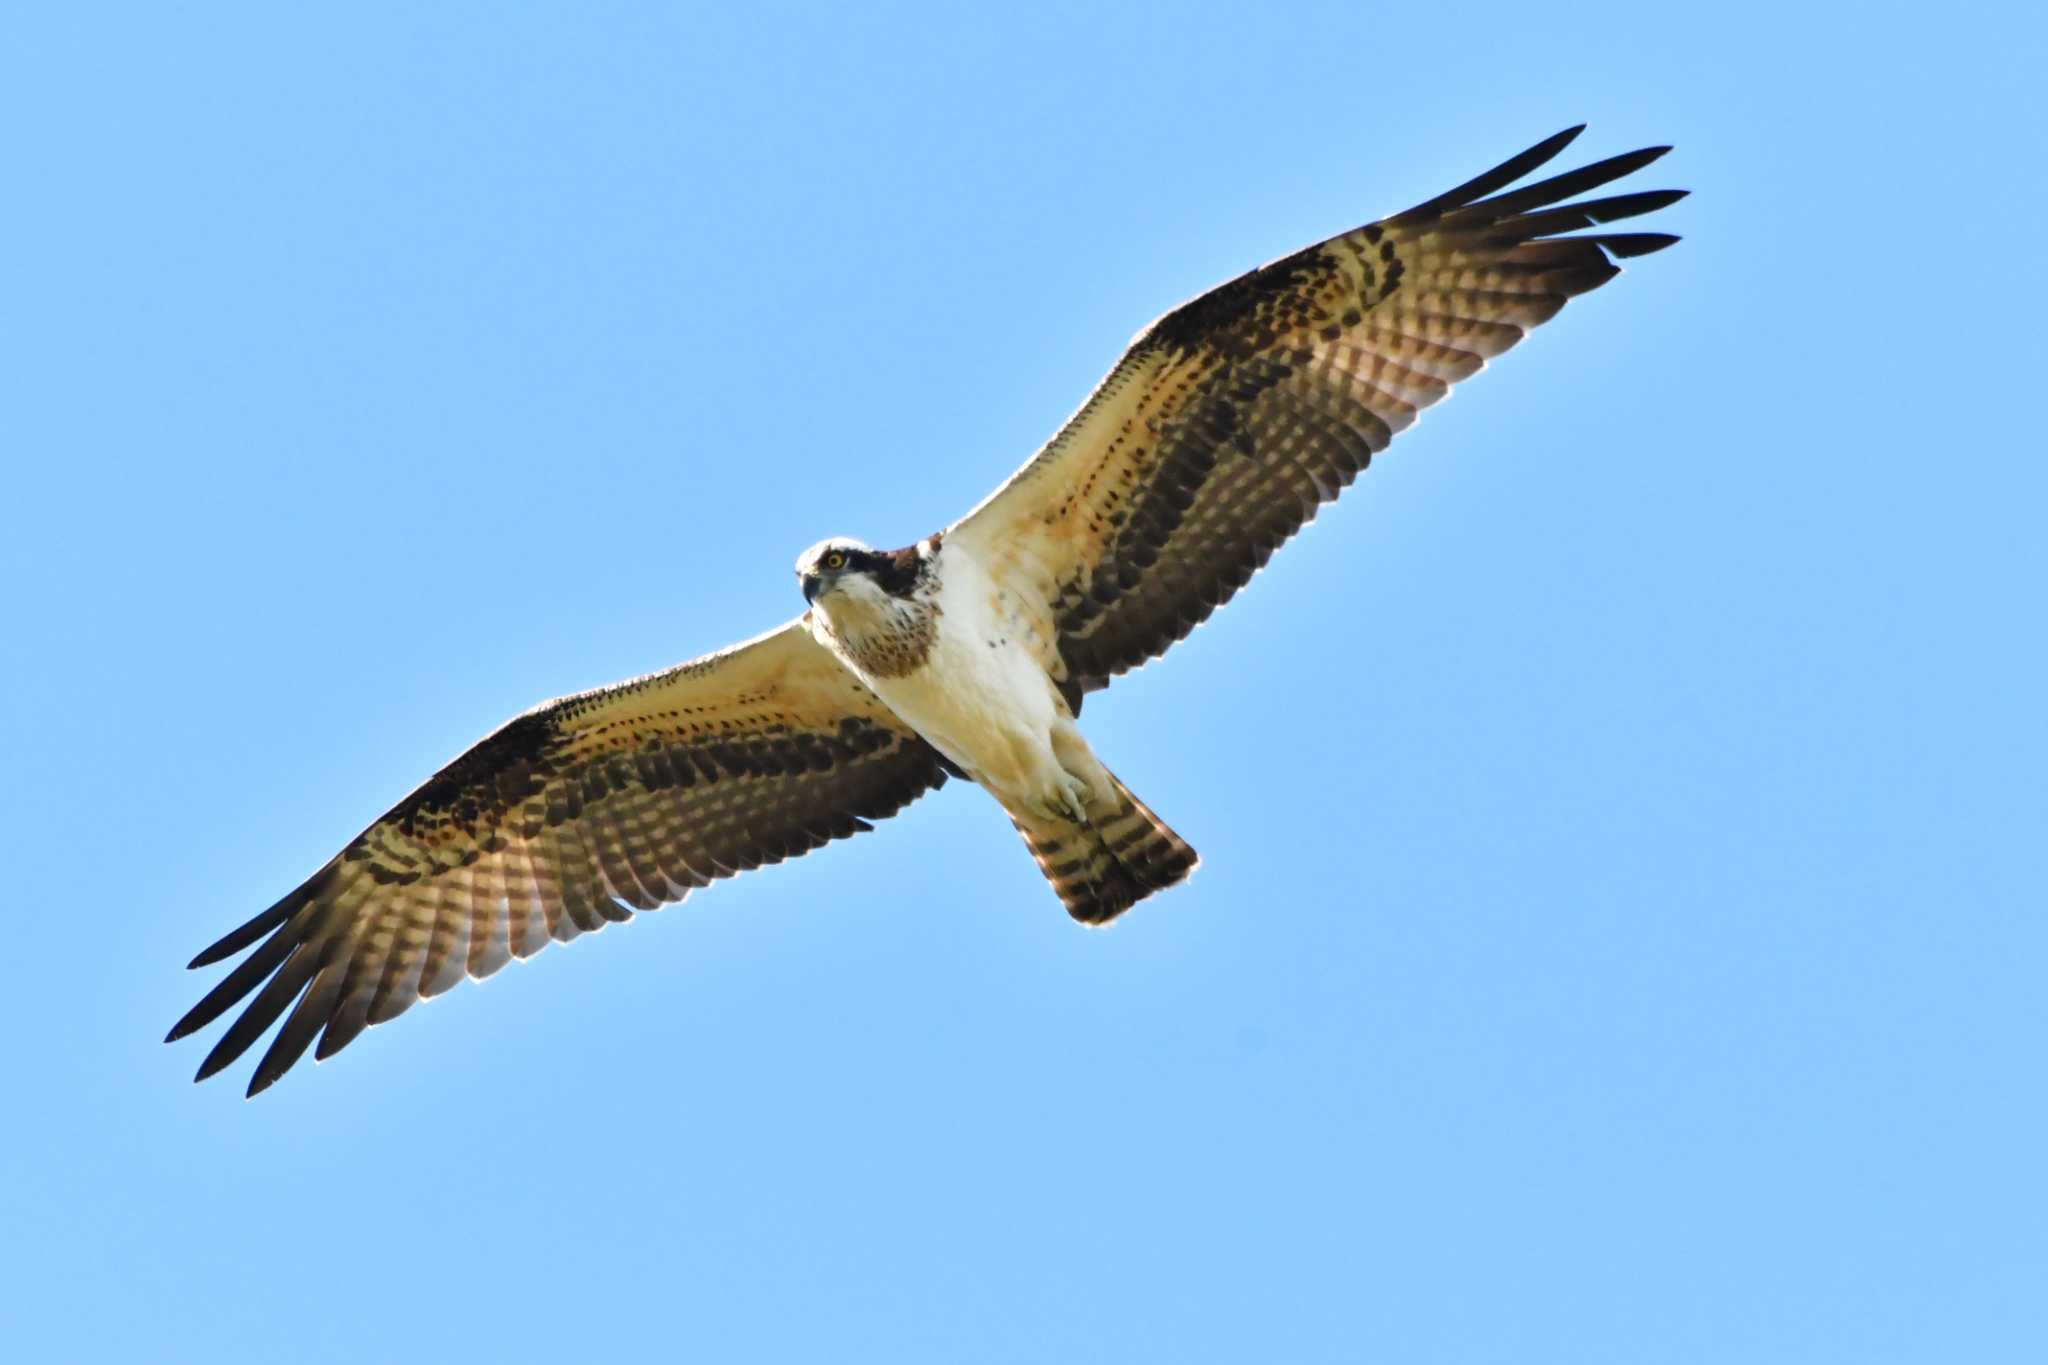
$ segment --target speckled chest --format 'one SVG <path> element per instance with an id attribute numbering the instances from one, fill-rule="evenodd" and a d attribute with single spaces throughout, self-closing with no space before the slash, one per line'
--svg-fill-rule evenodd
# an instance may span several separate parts
<path id="1" fill-rule="evenodd" d="M 875 678 L 889 679 L 902 677 L 925 665 L 931 654 L 938 632 L 938 609 L 935 603 L 912 601 L 865 629 L 853 630 L 839 637 L 848 658 L 863 672 Z"/>
<path id="2" fill-rule="evenodd" d="M 934 566 L 927 566 L 910 593 L 903 597 L 881 596 L 840 608 L 823 624 L 838 652 L 859 671 L 874 679 L 901 679 L 927 664 L 937 641 L 942 610 L 937 600 L 942 581 Z"/>

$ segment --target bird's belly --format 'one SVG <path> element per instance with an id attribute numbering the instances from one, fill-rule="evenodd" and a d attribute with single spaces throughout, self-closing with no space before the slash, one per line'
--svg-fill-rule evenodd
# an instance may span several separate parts
<path id="1" fill-rule="evenodd" d="M 998 795 L 1023 797 L 1036 792 L 1045 784 L 1047 765 L 1053 762 L 1050 737 L 1055 714 L 1052 685 L 1037 661 L 1016 644 L 943 618 L 938 636 L 924 666 L 898 678 L 871 680 L 870 685 L 891 709 L 949 758 Z"/>

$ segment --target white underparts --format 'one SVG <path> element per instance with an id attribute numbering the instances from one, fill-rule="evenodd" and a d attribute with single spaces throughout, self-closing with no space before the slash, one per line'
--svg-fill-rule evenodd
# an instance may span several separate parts
<path id="1" fill-rule="evenodd" d="M 865 579 L 853 579 L 819 598 L 811 614 L 813 635 L 914 729 L 1010 808 L 1073 821 L 1114 798 L 1110 779 L 1080 734 L 1034 649 L 1028 622 L 963 546 L 942 544 L 910 603 L 893 598 Z M 902 671 L 867 666 L 883 656 L 873 643 L 884 635 L 901 635 L 906 611 L 930 627 L 918 664 Z"/>

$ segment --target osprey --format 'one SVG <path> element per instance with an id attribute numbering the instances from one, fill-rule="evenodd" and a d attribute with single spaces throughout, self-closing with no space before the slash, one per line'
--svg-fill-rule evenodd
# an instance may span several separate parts
<path id="1" fill-rule="evenodd" d="M 1511 190 L 1582 131 L 1574 127 L 1422 205 L 1283 257 L 1181 305 L 1144 330 L 1078 411 L 1035 457 L 964 519 L 907 548 L 881 552 L 844 537 L 814 545 L 795 564 L 807 611 L 778 630 L 660 673 L 546 703 L 508 722 L 435 774 L 283 899 L 197 955 L 195 969 L 259 945 L 171 1029 L 167 1042 L 189 1035 L 256 993 L 198 1068 L 201 1081 L 231 1063 L 283 1015 L 247 1093 L 271 1086 L 316 1040 L 320 1060 L 417 1001 L 725 877 L 867 829 L 952 776 L 977 782 L 1003 807 L 1072 917 L 1098 926 L 1191 873 L 1198 855 L 1104 766 L 1077 726 L 1084 696 L 1183 639 L 1426 408 L 1576 297 L 1620 273 L 1614 262 L 1671 246 L 1669 233 L 1576 232 L 1671 205 L 1684 191 L 1659 190 L 1564 202 L 1644 167 L 1670 149 L 1647 148 Z"/>

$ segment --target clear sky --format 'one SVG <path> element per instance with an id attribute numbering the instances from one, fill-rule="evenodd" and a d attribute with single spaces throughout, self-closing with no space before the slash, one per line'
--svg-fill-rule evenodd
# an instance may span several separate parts
<path id="1" fill-rule="evenodd" d="M 2043 32 L 2033 7 L 1475 5 L 954 9 L 455 5 L 21 7 L 0 44 L 3 689 L 0 833 L 11 881 L 0 1165 L 0 1333 L 18 1360 L 700 1359 L 1013 1361 L 1768 1362 L 2048 1359 L 2048 965 L 2043 503 Z M 1424 198 L 1579 120 L 1578 161 L 1667 140 L 1679 150 L 1629 186 L 1696 192 L 1646 226 L 1684 233 L 1431 412 L 1230 607 L 1164 660 L 1089 702 L 1093 744 L 1206 858 L 1196 879 L 1100 933 L 1071 925 L 992 802 L 959 784 L 870 834 L 464 987 L 245 1104 L 246 1066 L 195 1089 L 204 1043 L 158 1040 L 217 974 L 181 970 L 194 951 L 278 897 L 452 753 L 531 702 L 689 658 L 794 616 L 793 556 L 831 532 L 897 545 L 946 524 L 1028 456 L 1155 313 L 1253 264 Z"/>

